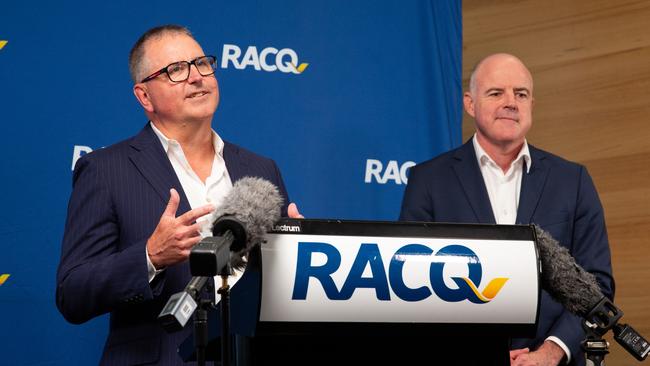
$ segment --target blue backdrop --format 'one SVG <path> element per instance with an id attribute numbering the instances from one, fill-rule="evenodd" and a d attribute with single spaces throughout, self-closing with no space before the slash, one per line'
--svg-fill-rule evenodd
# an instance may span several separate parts
<path id="1" fill-rule="evenodd" d="M 225 139 L 277 160 L 291 196 L 306 217 L 396 220 L 409 166 L 461 144 L 461 0 L 437 0 L 222 1 L 181 3 L 165 0 L 152 3 L 119 1 L 13 2 L 4 5 L 0 14 L 0 78 L 0 117 L 5 133 L 0 147 L 3 203 L 0 226 L 0 365 L 64 365 L 97 363 L 106 333 L 107 316 L 76 327 L 65 322 L 54 305 L 55 278 L 67 202 L 70 193 L 72 164 L 80 154 L 112 144 L 139 131 L 147 121 L 131 90 L 126 57 L 133 43 L 147 28 L 167 23 L 187 25 L 208 54 L 217 56 L 221 101 L 213 122 L 214 129 Z"/>

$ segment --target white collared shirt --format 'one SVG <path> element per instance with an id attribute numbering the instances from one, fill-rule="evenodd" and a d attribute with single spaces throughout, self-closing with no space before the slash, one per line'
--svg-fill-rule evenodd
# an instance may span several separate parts
<path id="1" fill-rule="evenodd" d="M 232 183 L 228 173 L 223 155 L 224 142 L 216 132 L 212 129 L 212 140 L 215 153 L 212 165 L 211 174 L 206 179 L 204 184 L 191 167 L 184 153 L 181 145 L 175 140 L 168 138 L 150 122 L 151 127 L 159 139 L 169 159 L 192 209 L 208 204 L 218 207 L 232 188 Z M 200 233 L 202 237 L 211 236 L 211 226 L 215 219 L 214 212 L 197 219 L 197 223 L 201 224 Z M 156 270 L 150 260 L 147 252 L 147 257 L 149 272 L 149 282 L 151 282 L 155 276 L 161 270 Z"/>
<path id="2" fill-rule="evenodd" d="M 481 172 L 488 194 L 493 213 L 497 224 L 515 224 L 521 188 L 521 184 L 523 172 L 523 164 L 526 163 L 526 173 L 529 173 L 532 164 L 527 143 L 524 139 L 524 143 L 519 153 L 505 173 L 484 150 L 478 142 L 475 134 L 472 141 Z"/>
<path id="3" fill-rule="evenodd" d="M 518 154 L 505 173 L 485 151 L 480 145 L 475 134 L 472 141 L 480 169 L 488 194 L 493 213 L 497 224 L 506 224 L 511 225 L 516 223 L 516 219 L 521 189 L 521 183 L 523 175 L 523 164 L 526 163 L 526 175 L 530 172 L 532 162 L 526 139 Z M 567 363 L 571 358 L 571 352 L 564 342 L 555 336 L 550 336 L 545 339 L 555 343 L 564 351 L 567 357 Z"/>

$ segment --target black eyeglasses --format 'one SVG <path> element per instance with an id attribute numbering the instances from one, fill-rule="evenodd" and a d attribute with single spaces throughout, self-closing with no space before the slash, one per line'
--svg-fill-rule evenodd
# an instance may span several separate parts
<path id="1" fill-rule="evenodd" d="M 189 78 L 191 65 L 195 65 L 199 73 L 203 76 L 208 76 L 214 74 L 216 66 L 215 63 L 217 59 L 213 56 L 202 56 L 190 61 L 183 61 L 175 62 L 155 72 L 142 80 L 141 83 L 149 81 L 164 73 L 166 73 L 171 82 L 181 82 L 186 80 Z"/>

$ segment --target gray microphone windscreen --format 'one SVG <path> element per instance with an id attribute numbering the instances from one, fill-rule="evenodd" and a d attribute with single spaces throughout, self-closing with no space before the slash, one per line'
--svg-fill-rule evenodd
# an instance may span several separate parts
<path id="1" fill-rule="evenodd" d="M 244 225 L 246 236 L 245 248 L 240 252 L 244 253 L 254 246 L 260 244 L 263 239 L 266 232 L 272 228 L 273 224 L 279 220 L 281 207 L 283 200 L 276 186 L 265 179 L 253 177 L 245 177 L 235 182 L 231 191 L 224 199 L 222 203 L 215 211 L 215 216 L 217 219 L 215 226 L 219 224 L 219 218 L 226 216 L 232 217 Z"/>
<path id="2" fill-rule="evenodd" d="M 591 310 L 604 296 L 594 275 L 586 271 L 578 264 L 566 248 L 562 246 L 547 232 L 535 225 L 538 246 L 542 267 L 542 286 L 553 298 L 564 306 L 569 312 L 585 317 Z"/>

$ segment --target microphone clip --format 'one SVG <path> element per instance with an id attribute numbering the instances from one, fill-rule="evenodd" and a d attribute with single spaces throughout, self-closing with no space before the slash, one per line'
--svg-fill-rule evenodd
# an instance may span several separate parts
<path id="1" fill-rule="evenodd" d="M 613 329 L 623 315 L 623 311 L 614 305 L 607 297 L 603 297 L 591 310 L 585 317 L 583 323 L 583 327 L 586 333 L 597 337 L 601 337 L 606 334 L 609 330 Z"/>
<path id="2" fill-rule="evenodd" d="M 645 339 L 635 330 L 630 326 L 626 324 L 617 324 L 623 315 L 623 311 L 614 305 L 607 297 L 603 297 L 598 303 L 583 320 L 583 327 L 587 334 L 587 338 L 583 343 L 583 347 L 587 355 L 587 359 L 591 361 L 595 365 L 600 365 L 604 364 L 604 357 L 608 352 L 609 343 L 602 338 L 608 331 L 613 329 L 614 334 L 614 338 L 624 349 L 639 361 L 644 361 L 650 352 L 650 343 Z"/>

